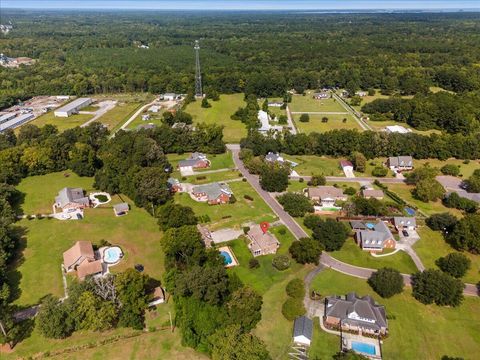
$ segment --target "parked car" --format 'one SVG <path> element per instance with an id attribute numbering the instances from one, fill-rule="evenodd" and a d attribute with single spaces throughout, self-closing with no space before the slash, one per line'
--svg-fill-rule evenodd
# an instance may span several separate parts
<path id="1" fill-rule="evenodd" d="M 402 233 L 404 237 L 408 237 L 409 235 L 409 234 L 406 230 L 402 230 Z"/>

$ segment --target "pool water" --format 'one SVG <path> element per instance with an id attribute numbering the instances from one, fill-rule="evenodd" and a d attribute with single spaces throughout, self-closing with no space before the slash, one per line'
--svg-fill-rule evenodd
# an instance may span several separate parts
<path id="1" fill-rule="evenodd" d="M 374 229 L 375 225 L 376 224 L 371 223 L 367 223 L 365 224 L 368 229 Z"/>
<path id="2" fill-rule="evenodd" d="M 376 355 L 376 350 L 375 346 L 370 344 L 359 342 L 352 341 L 351 346 L 354 351 L 361 353 L 372 355 Z"/>
<path id="3" fill-rule="evenodd" d="M 122 256 L 123 253 L 119 247 L 111 247 L 106 249 L 105 249 L 103 257 L 104 261 L 104 262 L 113 264 L 114 263 L 118 262 Z"/>
<path id="4" fill-rule="evenodd" d="M 408 215 L 412 216 L 416 214 L 414 213 L 416 213 L 414 209 L 407 207 L 405 207 L 405 211 L 406 211 Z"/>
<path id="5" fill-rule="evenodd" d="M 233 261 L 231 256 L 228 252 L 224 251 L 219 252 L 224 259 L 224 264 L 226 265 L 230 265 Z"/>

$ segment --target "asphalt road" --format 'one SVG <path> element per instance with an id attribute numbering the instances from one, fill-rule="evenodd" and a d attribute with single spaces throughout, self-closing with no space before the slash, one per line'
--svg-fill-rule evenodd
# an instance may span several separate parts
<path id="1" fill-rule="evenodd" d="M 235 164 L 238 169 L 256 191 L 270 207 L 274 212 L 293 234 L 297 240 L 304 237 L 308 237 L 308 235 L 289 214 L 285 212 L 280 204 L 266 191 L 261 188 L 258 176 L 250 174 L 239 157 L 240 146 L 237 144 L 227 144 L 228 149 L 232 151 L 233 159 Z M 359 267 L 345 263 L 335 259 L 325 252 L 323 252 L 320 259 L 320 264 L 326 267 L 348 275 L 363 279 L 367 279 L 377 270 Z M 476 286 L 472 284 L 466 284 L 464 291 L 464 295 L 473 296 L 478 296 L 479 294 Z M 402 274 L 406 286 L 411 285 L 411 275 L 407 274 Z M 362 177 L 349 180 L 361 181 Z M 388 179 L 391 180 L 397 180 L 392 182 L 404 181 L 400 179 Z M 337 178 L 343 181 L 347 178 Z"/>

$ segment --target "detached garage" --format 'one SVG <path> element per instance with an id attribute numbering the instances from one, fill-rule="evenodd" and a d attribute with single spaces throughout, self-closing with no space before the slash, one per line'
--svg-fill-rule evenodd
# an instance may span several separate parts
<path id="1" fill-rule="evenodd" d="M 305 345 L 306 346 L 310 346 L 312 338 L 313 332 L 313 321 L 305 316 L 302 316 L 295 319 L 294 324 L 293 340 L 295 344 Z"/>
<path id="2" fill-rule="evenodd" d="M 79 112 L 79 110 L 91 104 L 93 99 L 89 98 L 79 98 L 75 100 L 58 109 L 54 112 L 55 117 L 68 117 Z"/>

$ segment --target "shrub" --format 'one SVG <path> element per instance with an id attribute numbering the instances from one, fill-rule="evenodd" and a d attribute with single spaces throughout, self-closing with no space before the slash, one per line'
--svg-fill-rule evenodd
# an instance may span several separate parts
<path id="1" fill-rule="evenodd" d="M 243 231 L 245 235 L 250 231 L 250 227 L 249 226 L 245 226 L 244 228 L 243 226 Z"/>
<path id="2" fill-rule="evenodd" d="M 286 233 L 287 232 L 285 227 L 281 227 L 278 231 L 280 235 L 285 235 Z"/>
<path id="3" fill-rule="evenodd" d="M 198 176 L 197 175 L 196 180 L 205 180 L 206 178 L 206 176 Z"/>
<path id="4" fill-rule="evenodd" d="M 304 113 L 302 114 L 301 115 L 299 119 L 300 122 L 305 122 L 303 123 L 309 122 L 310 119 L 309 114 Z"/>
<path id="5" fill-rule="evenodd" d="M 302 299 L 288 298 L 285 302 L 282 307 L 282 313 L 287 320 L 292 321 L 298 317 L 303 315 L 305 314 L 305 310 Z"/>
<path id="6" fill-rule="evenodd" d="M 378 166 L 376 166 L 372 171 L 372 175 L 375 177 L 385 177 L 388 173 L 388 169 L 384 167 Z"/>
<path id="7" fill-rule="evenodd" d="M 376 292 L 381 296 L 385 298 L 389 298 L 396 294 L 402 293 L 404 285 L 403 278 L 399 271 L 395 269 L 389 268 L 382 268 L 372 274 L 368 280 L 368 284 L 372 287 L 372 289 Z"/>
<path id="8" fill-rule="evenodd" d="M 242 182 L 247 182 L 247 179 L 246 178 L 242 178 Z"/>
<path id="9" fill-rule="evenodd" d="M 463 254 L 459 253 L 451 253 L 446 256 L 437 259 L 436 263 L 439 268 L 444 272 L 456 278 L 460 278 L 464 276 L 469 269 L 471 265 L 471 260 Z"/>
<path id="10" fill-rule="evenodd" d="M 249 260 L 249 268 L 251 269 L 255 269 L 260 267 L 260 262 L 255 258 L 253 258 Z"/>
<path id="11" fill-rule="evenodd" d="M 344 191 L 345 194 L 348 195 L 355 195 L 357 191 L 356 190 L 355 188 L 351 187 L 347 187 Z"/>
<path id="12" fill-rule="evenodd" d="M 305 295 L 305 287 L 303 282 L 301 279 L 295 278 L 296 279 L 293 279 L 287 284 L 286 289 L 287 296 L 298 299 L 303 299 Z"/>
<path id="13" fill-rule="evenodd" d="M 232 204 L 236 203 L 237 200 L 236 199 L 234 195 L 232 194 L 229 199 L 229 204 Z"/>
<path id="14" fill-rule="evenodd" d="M 439 170 L 445 175 L 458 176 L 460 172 L 460 171 L 459 167 L 453 164 L 446 164 Z"/>
<path id="15" fill-rule="evenodd" d="M 299 183 L 303 183 L 304 182 L 304 178 L 300 178 L 298 179 Z"/>
<path id="16" fill-rule="evenodd" d="M 439 230 L 443 231 L 447 231 L 453 228 L 456 223 L 458 222 L 457 218 L 449 213 L 446 212 L 444 213 L 435 214 L 426 219 L 426 223 L 432 230 L 439 231 Z"/>
<path id="17" fill-rule="evenodd" d="M 290 260 L 288 256 L 286 255 L 277 255 L 273 258 L 272 263 L 272 265 L 278 270 L 282 271 L 288 269 L 290 266 Z"/>
<path id="18" fill-rule="evenodd" d="M 244 199 L 251 201 L 255 200 L 252 198 L 254 197 L 249 196 L 251 195 L 245 194 L 244 197 Z"/>
<path id="19" fill-rule="evenodd" d="M 473 213 L 477 211 L 478 207 L 478 205 L 475 201 L 465 198 L 459 196 L 457 192 L 453 192 L 443 198 L 442 202 L 446 207 L 451 208 L 455 208 L 461 210 L 463 210 L 469 213 Z"/>

